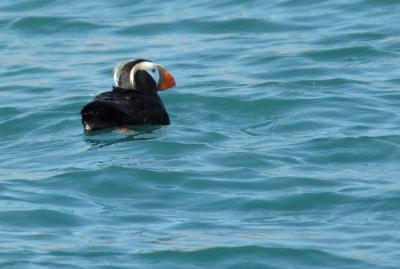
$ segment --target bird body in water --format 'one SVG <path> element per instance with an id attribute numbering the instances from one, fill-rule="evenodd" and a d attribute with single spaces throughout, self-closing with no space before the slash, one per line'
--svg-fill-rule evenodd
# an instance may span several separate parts
<path id="1" fill-rule="evenodd" d="M 175 86 L 175 79 L 164 67 L 147 60 L 139 59 L 120 63 L 114 69 L 114 77 L 115 85 L 112 91 L 105 92 L 98 95 L 89 103 L 81 109 L 82 121 L 85 131 L 93 131 L 113 127 L 125 127 L 131 125 L 143 125 L 147 124 L 154 125 L 168 125 L 170 122 L 168 114 L 161 99 L 158 94 L 158 91 L 165 90 Z"/>

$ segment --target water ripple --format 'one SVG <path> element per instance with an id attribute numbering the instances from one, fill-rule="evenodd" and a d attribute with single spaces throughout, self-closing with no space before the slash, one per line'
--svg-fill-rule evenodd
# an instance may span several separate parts
<path id="1" fill-rule="evenodd" d="M 68 32 L 73 33 L 77 31 L 82 32 L 94 31 L 105 26 L 90 22 L 81 20 L 74 18 L 62 17 L 40 16 L 27 16 L 15 20 L 10 24 L 11 29 L 23 32 L 24 33 L 37 33 L 41 34 L 50 33 L 64 33 Z"/>
<path id="2" fill-rule="evenodd" d="M 297 25 L 281 24 L 258 19 L 248 18 L 242 18 L 240 19 L 236 19 L 217 21 L 209 21 L 189 20 L 177 21 L 166 23 L 152 23 L 142 24 L 126 27 L 118 33 L 122 34 L 151 35 L 171 32 L 172 33 L 186 33 L 209 34 L 234 33 L 238 34 L 243 33 L 249 34 L 254 33 L 265 33 L 287 31 L 303 29 L 307 29 L 308 28 Z"/>

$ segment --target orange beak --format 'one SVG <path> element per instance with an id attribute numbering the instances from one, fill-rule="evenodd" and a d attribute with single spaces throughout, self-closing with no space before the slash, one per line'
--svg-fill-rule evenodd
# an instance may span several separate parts
<path id="1" fill-rule="evenodd" d="M 159 91 L 168 89 L 175 86 L 176 84 L 174 77 L 169 73 L 166 69 L 159 65 L 156 66 L 158 67 L 160 74 L 160 79 L 159 83 L 158 88 Z"/>

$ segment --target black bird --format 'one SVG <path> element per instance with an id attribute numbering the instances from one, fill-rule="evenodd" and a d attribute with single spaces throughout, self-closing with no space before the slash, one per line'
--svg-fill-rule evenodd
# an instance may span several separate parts
<path id="1" fill-rule="evenodd" d="M 125 127 L 129 125 L 143 125 L 147 124 L 154 125 L 168 125 L 170 121 L 164 105 L 157 92 L 175 86 L 175 81 L 173 76 L 165 69 L 161 66 L 150 61 L 141 59 L 119 63 L 114 69 L 114 77 L 115 85 L 112 91 L 102 93 L 95 97 L 93 101 L 84 106 L 81 111 L 82 121 L 85 131 L 92 131 L 112 127 Z"/>

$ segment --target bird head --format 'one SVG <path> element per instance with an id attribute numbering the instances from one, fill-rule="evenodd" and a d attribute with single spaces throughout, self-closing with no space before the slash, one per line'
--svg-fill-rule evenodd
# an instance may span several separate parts
<path id="1" fill-rule="evenodd" d="M 113 74 L 115 86 L 120 87 L 125 89 L 146 90 L 151 90 L 160 91 L 168 89 L 176 85 L 174 77 L 163 67 L 150 61 L 142 59 L 135 60 L 127 61 L 119 63 L 114 69 Z"/>

